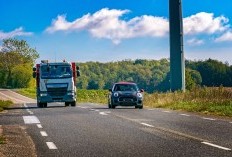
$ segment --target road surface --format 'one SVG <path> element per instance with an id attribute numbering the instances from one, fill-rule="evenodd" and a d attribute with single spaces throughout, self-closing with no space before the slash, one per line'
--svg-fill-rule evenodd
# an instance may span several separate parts
<path id="1" fill-rule="evenodd" d="M 12 99 L 16 102 L 21 103 L 20 107 L 11 108 L 6 113 L 0 114 L 0 125 L 19 125 L 25 128 L 26 132 L 31 138 L 34 144 L 37 156 L 41 157 L 56 156 L 60 157 L 89 156 L 110 156 L 114 157 L 122 156 L 133 157 L 174 156 L 179 157 L 194 156 L 213 157 L 232 156 L 232 119 L 227 119 L 205 116 L 197 114 L 161 109 L 152 109 L 146 108 L 142 110 L 136 109 L 132 107 L 119 107 L 115 109 L 109 109 L 104 105 L 88 103 L 77 104 L 77 107 L 65 107 L 63 103 L 56 103 L 48 104 L 48 108 L 37 108 L 35 100 L 26 98 L 7 90 L 0 90 L 0 98 L 7 94 L 7 99 Z"/>

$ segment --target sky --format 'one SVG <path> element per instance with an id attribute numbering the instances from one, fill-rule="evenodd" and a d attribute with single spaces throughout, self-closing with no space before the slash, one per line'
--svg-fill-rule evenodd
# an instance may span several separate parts
<path id="1" fill-rule="evenodd" d="M 36 48 L 41 57 L 36 61 L 39 62 L 40 60 L 61 61 L 64 59 L 68 61 L 82 62 L 93 61 L 104 62 L 141 59 L 158 60 L 162 58 L 169 58 L 170 54 L 169 45 L 169 25 L 168 0 L 69 0 L 0 0 L 0 50 L 3 39 L 14 38 L 26 40 L 31 47 Z M 184 35 L 184 48 L 185 58 L 191 60 L 204 60 L 210 58 L 219 60 L 223 62 L 227 62 L 232 66 L 232 0 L 182 0 Z"/>

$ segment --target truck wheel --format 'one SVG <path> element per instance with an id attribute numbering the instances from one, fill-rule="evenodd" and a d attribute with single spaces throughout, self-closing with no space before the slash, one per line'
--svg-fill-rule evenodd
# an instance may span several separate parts
<path id="1" fill-rule="evenodd" d="M 47 103 L 43 103 L 43 107 L 46 108 L 47 107 Z"/>
<path id="2" fill-rule="evenodd" d="M 65 105 L 66 107 L 69 106 L 69 102 L 65 102 Z"/>
<path id="3" fill-rule="evenodd" d="M 76 101 L 72 101 L 74 102 L 71 102 L 71 106 L 74 107 L 76 106 Z"/>
<path id="4" fill-rule="evenodd" d="M 37 107 L 42 108 L 43 107 L 43 103 L 38 102 L 37 105 Z"/>

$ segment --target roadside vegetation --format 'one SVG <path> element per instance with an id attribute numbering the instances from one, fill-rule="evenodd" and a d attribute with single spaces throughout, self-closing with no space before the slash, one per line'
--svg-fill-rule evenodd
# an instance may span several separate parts
<path id="1" fill-rule="evenodd" d="M 6 143 L 6 139 L 2 136 L 0 136 L 0 144 L 5 144 Z"/>
<path id="2" fill-rule="evenodd" d="M 187 90 L 186 92 L 172 92 L 160 93 L 156 92 L 151 94 L 145 92 L 144 96 L 144 106 L 154 108 L 165 108 L 175 110 L 180 110 L 192 112 L 197 112 L 212 115 L 216 115 L 232 117 L 232 88 L 227 88 L 220 86 L 222 87 L 197 87 L 191 90 Z M 77 95 L 77 99 L 78 103 L 85 102 L 93 103 L 104 104 L 104 105 L 108 103 L 108 90 L 92 90 L 78 89 Z M 35 89 L 22 89 L 18 92 L 29 97 L 35 98 Z"/>
<path id="3" fill-rule="evenodd" d="M 0 112 L 7 108 L 11 105 L 13 104 L 13 102 L 8 100 L 7 101 L 1 100 L 0 101 Z"/>

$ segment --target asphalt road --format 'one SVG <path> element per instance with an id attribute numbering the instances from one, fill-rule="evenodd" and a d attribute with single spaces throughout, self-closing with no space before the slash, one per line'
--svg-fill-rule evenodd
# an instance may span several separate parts
<path id="1" fill-rule="evenodd" d="M 6 113 L 0 115 L 0 125 L 18 124 L 25 127 L 28 134 L 32 139 L 35 145 L 37 156 L 41 157 L 56 156 L 65 157 L 84 156 L 111 156 L 116 157 L 131 156 L 135 157 L 166 156 L 186 157 L 195 156 L 211 157 L 216 156 L 220 157 L 225 156 L 232 156 L 232 119 L 225 119 L 216 117 L 212 117 L 189 113 L 160 109 L 152 109 L 146 108 L 141 110 L 130 107 L 119 107 L 115 109 L 108 109 L 107 106 L 88 103 L 79 104 L 75 107 L 64 107 L 64 103 L 58 103 L 48 104 L 48 108 L 37 108 L 33 100 L 22 97 L 8 90 L 8 97 L 21 100 L 21 107 L 13 108 Z"/>

